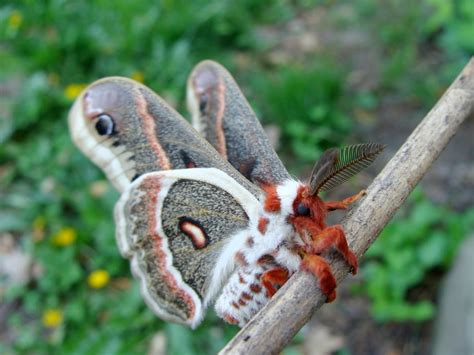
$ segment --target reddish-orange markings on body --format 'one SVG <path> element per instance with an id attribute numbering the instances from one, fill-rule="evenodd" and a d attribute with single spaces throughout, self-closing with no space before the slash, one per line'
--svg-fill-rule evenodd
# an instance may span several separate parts
<path id="1" fill-rule="evenodd" d="M 259 220 L 258 225 L 258 229 L 263 236 L 266 232 L 269 221 L 269 219 L 267 218 L 261 217 Z"/>
<path id="2" fill-rule="evenodd" d="M 233 317 L 227 314 L 223 316 L 224 321 L 225 321 L 230 324 L 238 324 L 238 321 Z"/>
<path id="3" fill-rule="evenodd" d="M 251 284 L 250 286 L 250 290 L 255 293 L 260 293 L 261 291 L 261 286 L 257 284 Z"/>
<path id="4" fill-rule="evenodd" d="M 239 264 L 243 266 L 247 266 L 248 264 L 248 263 L 243 253 L 239 251 L 235 255 L 235 259 Z"/>
<path id="5" fill-rule="evenodd" d="M 254 297 L 253 296 L 246 292 L 242 292 L 241 298 L 244 300 L 250 300 Z"/>
<path id="6" fill-rule="evenodd" d="M 247 241 L 246 242 L 247 246 L 249 247 L 253 247 L 254 243 L 254 241 L 252 237 L 248 237 Z"/>
<path id="7" fill-rule="evenodd" d="M 270 269 L 263 273 L 261 280 L 263 285 L 267 291 L 267 296 L 271 297 L 275 294 L 280 287 L 284 285 L 289 278 L 289 274 L 287 270 L 281 267 L 274 267 L 276 268 Z"/>
<path id="8" fill-rule="evenodd" d="M 266 192 L 266 196 L 264 204 L 264 207 L 265 211 L 270 212 L 276 212 L 280 211 L 281 207 L 281 202 L 277 192 L 277 186 L 275 185 L 263 185 L 262 187 L 265 192 Z"/>

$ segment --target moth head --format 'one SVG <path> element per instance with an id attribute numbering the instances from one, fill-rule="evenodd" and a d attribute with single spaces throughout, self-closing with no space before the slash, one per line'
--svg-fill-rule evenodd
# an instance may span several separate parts
<path id="1" fill-rule="evenodd" d="M 291 219 L 294 225 L 299 225 L 302 229 L 323 228 L 327 210 L 325 204 L 322 200 L 319 195 L 321 191 L 328 191 L 347 180 L 372 163 L 385 147 L 382 144 L 361 144 L 348 146 L 340 149 L 334 148 L 325 151 L 318 161 L 314 165 L 309 181 L 306 185 L 300 185 L 293 202 Z"/>
<path id="2" fill-rule="evenodd" d="M 326 214 L 326 210 L 323 202 L 319 196 L 315 195 L 310 195 L 308 185 L 304 185 L 300 184 L 297 191 L 296 196 L 293 201 L 292 206 L 292 212 L 289 220 L 295 221 L 300 220 L 298 221 L 305 220 L 309 223 L 313 224 L 314 223 L 318 224 L 323 222 L 325 218 Z"/>

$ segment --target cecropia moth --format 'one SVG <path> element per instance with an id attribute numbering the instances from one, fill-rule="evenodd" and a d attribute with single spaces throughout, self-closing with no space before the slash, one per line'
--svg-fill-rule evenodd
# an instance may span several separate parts
<path id="1" fill-rule="evenodd" d="M 126 78 L 110 77 L 94 82 L 78 97 L 69 114 L 70 133 L 75 143 L 102 170 L 121 194 L 115 208 L 116 238 L 121 254 L 130 260 L 132 273 L 140 281 L 142 294 L 149 307 L 161 318 L 195 327 L 201 322 L 209 304 L 215 302 L 216 313 L 227 322 L 241 326 L 260 310 L 293 273 L 302 269 L 314 274 L 329 302 L 335 298 L 336 283 L 329 266 L 321 254 L 329 248 L 335 248 L 356 273 L 358 260 L 349 248 L 341 225 L 326 226 L 325 219 L 328 211 L 343 209 L 360 197 L 361 193 L 341 201 L 324 202 L 318 194 L 337 186 L 370 164 L 384 148 L 378 144 L 360 144 L 326 151 L 315 165 L 308 182 L 304 183 L 292 179 L 275 153 L 255 115 L 232 77 L 223 67 L 213 61 L 205 61 L 196 66 L 188 79 L 187 98 L 194 128 L 149 88 Z"/>

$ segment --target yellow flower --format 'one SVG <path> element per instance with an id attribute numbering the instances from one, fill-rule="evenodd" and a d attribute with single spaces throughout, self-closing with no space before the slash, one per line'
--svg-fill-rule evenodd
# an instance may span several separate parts
<path id="1" fill-rule="evenodd" d="M 76 84 L 72 83 L 74 84 L 70 84 L 64 89 L 64 93 L 67 99 L 72 100 L 76 98 L 87 86 L 86 84 Z"/>
<path id="2" fill-rule="evenodd" d="M 51 328 L 55 328 L 61 324 L 63 320 L 63 316 L 62 312 L 58 309 L 48 309 L 43 312 L 42 318 L 42 322 L 45 327 Z"/>
<path id="3" fill-rule="evenodd" d="M 77 235 L 76 231 L 73 228 L 69 227 L 63 227 L 57 234 L 53 236 L 52 241 L 54 245 L 62 247 L 67 246 L 75 242 Z"/>
<path id="4" fill-rule="evenodd" d="M 98 269 L 89 274 L 87 282 L 91 288 L 95 288 L 97 289 L 102 288 L 108 284 L 110 278 L 109 274 L 106 270 L 100 269 Z"/>
<path id="5" fill-rule="evenodd" d="M 34 219 L 32 226 L 32 233 L 33 239 L 36 243 L 44 238 L 44 236 L 46 222 L 43 216 L 39 216 Z"/>
<path id="6" fill-rule="evenodd" d="M 131 77 L 132 79 L 141 83 L 145 82 L 144 81 L 144 74 L 140 71 L 134 71 L 131 75 Z"/>
<path id="7" fill-rule="evenodd" d="M 13 30 L 15 30 L 19 28 L 23 20 L 22 13 L 17 10 L 13 10 L 15 11 L 12 11 L 8 19 L 8 27 Z"/>

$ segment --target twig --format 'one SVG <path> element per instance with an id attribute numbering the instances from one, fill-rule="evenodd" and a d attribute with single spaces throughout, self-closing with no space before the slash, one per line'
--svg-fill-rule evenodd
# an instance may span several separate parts
<path id="1" fill-rule="evenodd" d="M 474 57 L 468 64 L 431 111 L 427 115 L 368 188 L 367 195 L 349 214 L 342 223 L 351 247 L 358 257 L 362 256 L 379 234 L 446 146 L 466 117 L 474 112 Z M 315 311 L 324 304 L 325 299 L 318 288 L 315 278 L 309 273 L 297 272 L 254 318 L 221 350 L 220 354 L 277 354 L 310 318 Z M 339 284 L 347 275 L 349 270 L 346 263 L 331 254 L 329 258 L 335 276 Z"/>

